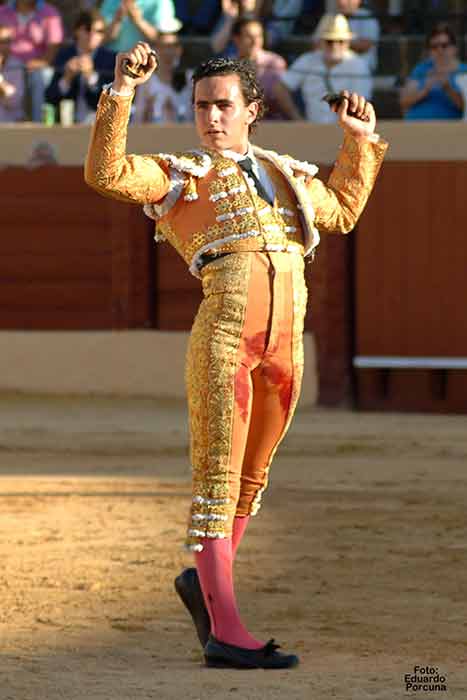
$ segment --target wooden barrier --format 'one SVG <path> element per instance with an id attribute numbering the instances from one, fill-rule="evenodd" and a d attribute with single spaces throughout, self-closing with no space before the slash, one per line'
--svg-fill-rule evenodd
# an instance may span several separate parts
<path id="1" fill-rule="evenodd" d="M 467 213 L 464 202 L 467 180 L 466 162 L 386 162 L 355 236 L 324 235 L 315 262 L 305 269 L 311 295 L 305 328 L 314 332 L 317 344 L 321 403 L 336 405 L 350 400 L 355 376 L 358 406 L 364 408 L 451 411 L 467 411 L 467 370 L 449 365 L 434 368 L 360 367 L 352 373 L 352 357 L 381 358 L 467 358 L 467 315 L 464 308 L 467 261 Z M 98 196 L 83 183 L 81 166 L 35 168 L 12 167 L 0 170 L 0 187 L 2 191 L 0 277 L 2 282 L 0 302 L 0 329 L 100 329 L 155 328 L 163 330 L 188 330 L 202 295 L 198 281 L 190 276 L 182 259 L 166 244 L 152 244 L 152 223 L 138 208 Z M 326 176 L 326 166 L 319 175 Z"/>
<path id="2" fill-rule="evenodd" d="M 0 265 L 1 292 L 0 299 L 0 329 L 59 329 L 66 330 L 146 327 L 152 325 L 152 250 L 150 221 L 136 208 L 125 204 L 120 205 L 95 193 L 84 183 L 82 168 L 47 167 L 30 170 L 17 167 L 0 170 L 0 190 L 2 194 L 0 213 L 1 246 Z"/>
<path id="3" fill-rule="evenodd" d="M 361 407 L 416 410 L 467 411 L 467 370 L 458 369 L 452 359 L 465 358 L 467 366 L 467 314 L 465 310 L 467 255 L 467 211 L 465 205 L 465 193 L 467 189 L 467 170 L 464 162 L 404 163 L 390 163 L 385 165 L 359 226 L 356 242 L 356 304 L 355 308 L 356 334 L 355 350 L 358 357 L 379 358 L 390 355 L 386 368 L 382 360 L 379 368 L 358 368 L 358 402 Z M 404 358 L 419 358 L 418 367 L 405 366 Z M 430 359 L 441 358 L 434 369 L 427 368 Z"/>
<path id="4" fill-rule="evenodd" d="M 141 207 L 122 203 L 100 196 L 84 184 L 82 167 L 46 167 L 33 170 L 15 167 L 0 170 L 2 205 L 0 209 L 0 277 L 2 284 L 0 298 L 0 330 L 95 330 L 141 328 L 178 331 L 189 331 L 202 296 L 200 283 L 188 272 L 186 264 L 170 245 L 153 243 L 153 222 L 143 214 Z M 351 327 L 343 326 L 341 316 L 341 299 L 346 297 L 345 287 L 348 283 L 340 271 L 348 266 L 346 261 L 347 241 L 337 235 L 324 238 L 315 263 L 307 267 L 307 278 L 311 288 L 311 309 L 307 315 L 306 330 L 315 332 L 319 355 L 321 403 L 337 404 L 349 398 L 350 360 L 348 342 Z"/>

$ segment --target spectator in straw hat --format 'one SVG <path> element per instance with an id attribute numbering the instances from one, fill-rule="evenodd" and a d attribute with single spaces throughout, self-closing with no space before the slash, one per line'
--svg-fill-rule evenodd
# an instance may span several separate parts
<path id="1" fill-rule="evenodd" d="M 302 54 L 281 77 L 275 88 L 275 95 L 284 114 L 289 118 L 295 120 L 305 119 L 317 123 L 336 123 L 336 115 L 322 99 L 323 94 L 345 90 L 363 95 L 367 99 L 371 99 L 372 81 L 367 62 L 349 49 L 352 36 L 347 19 L 341 14 L 332 15 L 326 14 L 320 20 L 316 32 L 319 41 L 318 49 Z M 302 113 L 298 104 L 298 100 L 294 99 L 298 95 L 303 103 L 305 116 Z"/>

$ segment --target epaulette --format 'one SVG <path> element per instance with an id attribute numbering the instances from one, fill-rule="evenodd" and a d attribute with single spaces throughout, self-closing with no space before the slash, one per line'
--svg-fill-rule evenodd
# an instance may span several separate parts
<path id="1" fill-rule="evenodd" d="M 187 151 L 168 154 L 159 153 L 155 156 L 158 160 L 166 162 L 169 166 L 171 186 L 162 203 L 145 205 L 143 209 L 147 216 L 157 221 L 173 207 L 183 192 L 185 201 L 195 201 L 198 197 L 196 180 L 206 175 L 212 167 L 212 160 L 208 153 L 201 150 L 194 149 Z M 155 238 L 158 242 L 165 240 L 162 234 L 156 232 Z"/>

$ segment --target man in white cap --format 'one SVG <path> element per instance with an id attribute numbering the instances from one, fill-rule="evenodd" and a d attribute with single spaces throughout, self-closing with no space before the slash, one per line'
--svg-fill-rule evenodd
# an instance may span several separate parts
<path id="1" fill-rule="evenodd" d="M 319 42 L 318 50 L 303 53 L 281 77 L 275 88 L 275 95 L 284 114 L 292 120 L 306 120 L 318 123 L 333 123 L 337 121 L 335 114 L 322 99 L 324 94 L 338 92 L 345 90 L 363 95 L 367 99 L 371 99 L 372 81 L 367 62 L 349 49 L 352 36 L 347 19 L 341 14 L 336 15 L 324 15 L 320 21 L 316 31 Z M 305 117 L 302 113 L 294 97 L 294 93 L 299 93 L 303 102 Z"/>
<path id="2" fill-rule="evenodd" d="M 134 107 L 133 123 L 162 123 L 192 121 L 193 117 L 191 98 L 191 76 L 194 70 L 181 68 L 183 48 L 178 35 L 180 23 L 176 18 L 159 28 L 158 37 L 153 43 L 158 56 L 158 71 L 152 75 L 149 81 L 138 87 Z"/>

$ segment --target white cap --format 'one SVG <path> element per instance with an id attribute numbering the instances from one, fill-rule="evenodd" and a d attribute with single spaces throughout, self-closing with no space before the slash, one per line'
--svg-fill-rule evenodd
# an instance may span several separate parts
<path id="1" fill-rule="evenodd" d="M 175 17 L 167 18 L 162 21 L 163 22 L 156 27 L 160 33 L 177 33 L 181 29 L 183 25 L 181 21 Z"/>

